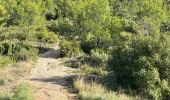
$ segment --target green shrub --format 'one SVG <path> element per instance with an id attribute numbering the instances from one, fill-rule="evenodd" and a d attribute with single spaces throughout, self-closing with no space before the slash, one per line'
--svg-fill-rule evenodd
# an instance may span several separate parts
<path id="1" fill-rule="evenodd" d="M 0 56 L 0 68 L 6 67 L 7 65 L 12 63 L 12 61 L 10 57 L 2 56 Z"/>
<path id="2" fill-rule="evenodd" d="M 19 34 L 15 34 L 15 38 L 21 41 L 22 41 L 26 40 L 30 38 L 29 34 L 23 33 L 17 33 Z"/>
<path id="3" fill-rule="evenodd" d="M 0 33 L 1 31 L 3 32 L 1 33 L 0 34 L 0 41 L 11 40 L 26 41 L 24 40 L 35 41 L 47 42 L 51 43 L 56 42 L 58 41 L 58 37 L 55 33 L 51 32 L 48 32 L 46 28 L 44 29 L 37 29 L 37 31 L 31 30 L 31 32 L 29 33 L 27 32 L 29 31 L 24 28 L 18 27 L 8 27 L 10 28 L 5 28 L 3 31 L 1 30 L 0 29 Z"/>
<path id="4" fill-rule="evenodd" d="M 21 41 L 27 40 L 31 38 L 33 38 L 30 33 L 29 35 L 26 30 L 22 27 L 14 26 L 16 27 L 11 27 L 5 28 L 2 30 L 0 30 L 1 31 L 2 31 L 0 35 L 1 35 L 0 38 L 1 41 L 10 40 L 14 40 L 15 39 Z"/>
<path id="5" fill-rule="evenodd" d="M 57 21 L 53 20 L 50 20 L 52 21 L 47 21 L 47 28 L 51 31 L 56 32 L 54 33 L 58 32 L 58 21 L 56 20 Z"/>
<path id="6" fill-rule="evenodd" d="M 12 55 L 11 56 L 14 60 L 18 61 L 22 61 L 29 60 L 33 59 L 33 60 L 37 57 L 38 51 L 37 49 L 29 45 L 27 45 L 20 43 L 22 44 L 19 44 L 15 47 Z"/>
<path id="7" fill-rule="evenodd" d="M 161 89 L 162 87 L 161 93 L 162 91 L 162 100 L 164 100 L 168 99 L 169 100 L 170 98 L 170 88 L 169 83 L 165 80 L 163 80 L 162 82 Z"/>
<path id="8" fill-rule="evenodd" d="M 58 41 L 58 36 L 52 32 L 48 32 L 44 31 L 46 32 L 40 32 L 36 34 L 36 38 L 40 41 L 45 42 L 53 43 Z"/>
<path id="9" fill-rule="evenodd" d="M 100 48 L 101 49 L 106 50 L 104 51 L 109 52 L 109 48 L 111 44 L 111 35 L 108 31 L 104 31 L 102 32 L 103 34 L 96 34 L 98 35 L 90 33 L 89 33 L 82 38 L 81 43 L 81 47 L 84 52 L 88 54 L 90 54 L 91 50 Z M 104 33 L 106 35 L 103 35 Z"/>
<path id="10" fill-rule="evenodd" d="M 28 60 L 33 58 L 34 59 L 37 55 L 38 54 L 38 50 L 32 46 L 25 42 L 11 41 L 4 41 L 0 43 L 0 48 L 2 48 L 1 50 L 1 54 L 4 55 L 11 57 L 13 60 L 18 61 L 23 61 Z M 9 59 L 5 60 L 5 61 L 9 61 L 7 60 Z"/>
<path id="11" fill-rule="evenodd" d="M 170 88 L 168 89 L 166 89 L 162 91 L 162 99 L 165 100 L 169 100 L 170 98 Z"/>
<path id="12" fill-rule="evenodd" d="M 93 66 L 105 66 L 106 63 L 107 65 L 108 58 L 108 54 L 104 51 L 101 49 L 94 49 L 96 50 L 92 50 L 91 53 L 89 61 L 93 63 L 94 64 L 96 64 Z"/>
<path id="13" fill-rule="evenodd" d="M 32 95 L 31 87 L 26 83 L 23 83 L 18 86 L 16 88 L 14 92 L 4 92 L 0 93 L 0 100 L 34 100 L 33 96 Z"/>
<path id="14" fill-rule="evenodd" d="M 15 45 L 14 41 L 9 41 L 8 40 L 0 42 L 1 53 L 0 51 L 0 53 L 3 55 L 7 55 L 12 53 L 13 46 Z"/>
<path id="15" fill-rule="evenodd" d="M 14 100 L 33 100 L 31 89 L 31 88 L 28 84 L 24 83 L 20 85 L 16 88 L 16 89 L 14 93 L 14 97 L 13 95 Z"/>
<path id="16" fill-rule="evenodd" d="M 97 48 L 98 47 L 97 44 L 98 46 L 96 38 L 93 34 L 89 33 L 88 35 L 84 37 L 81 41 L 81 47 L 84 52 L 88 54 L 90 54 L 91 50 Z"/>
<path id="17" fill-rule="evenodd" d="M 61 18 L 63 17 L 59 18 L 58 19 L 54 21 L 50 21 L 46 24 L 49 24 L 47 25 L 48 29 L 56 33 L 58 33 L 62 36 L 70 37 L 72 35 L 69 33 L 72 33 L 74 28 L 73 27 L 74 22 L 70 19 L 68 18 Z"/>
<path id="18" fill-rule="evenodd" d="M 0 78 L 0 86 L 5 84 L 6 81 L 2 78 Z"/>
<path id="19" fill-rule="evenodd" d="M 87 64 L 94 67 L 103 67 L 103 68 L 107 66 L 108 58 L 109 54 L 104 51 L 105 50 L 99 49 L 94 49 L 96 50 L 92 50 L 90 54 L 90 55 L 85 54 L 77 57 L 69 61 L 67 61 L 65 62 L 67 66 L 77 68 L 77 67 L 81 67 L 81 65 L 86 64 Z"/>
<path id="20" fill-rule="evenodd" d="M 59 32 L 60 35 L 68 37 L 71 37 L 71 34 L 69 33 L 72 33 L 74 28 L 74 26 L 73 28 L 74 23 L 71 19 L 67 18 L 59 18 L 59 19 L 55 21 L 55 25 L 54 23 L 52 29 L 55 31 Z"/>
<path id="21" fill-rule="evenodd" d="M 168 80 L 170 76 L 170 57 L 168 48 L 165 39 L 159 38 L 162 36 L 158 36 L 158 34 L 151 36 L 139 34 L 134 34 L 123 32 L 115 36 L 115 40 L 114 42 L 115 44 L 113 48 L 112 57 L 109 62 L 110 68 L 112 69 L 114 77 L 112 81 L 117 83 L 118 87 L 120 86 L 125 88 L 129 88 L 139 93 L 139 92 L 147 95 L 151 99 L 159 99 L 164 98 L 162 94 L 164 89 L 162 88 L 161 88 L 163 79 L 164 80 Z"/>
<path id="22" fill-rule="evenodd" d="M 64 40 L 60 41 L 60 44 L 59 44 L 61 52 L 61 55 L 64 56 L 70 57 L 77 56 L 81 53 L 81 51 L 79 43 L 75 41 Z"/>
<path id="23" fill-rule="evenodd" d="M 104 50 L 100 49 L 94 49 L 96 50 L 92 50 L 90 54 L 91 55 L 86 55 L 81 58 L 80 60 L 82 64 L 88 64 L 95 67 L 100 66 L 101 67 L 105 67 L 107 64 L 108 59 L 108 55 Z"/>
<path id="24" fill-rule="evenodd" d="M 18 51 L 16 51 L 11 55 L 10 56 L 13 60 L 18 61 L 22 61 L 31 60 L 35 60 L 37 56 L 38 52 L 38 50 L 34 48 L 26 49 L 27 48 L 22 48 Z"/>
<path id="25" fill-rule="evenodd" d="M 14 100 L 12 98 L 12 94 L 7 92 L 3 92 L 1 93 L 0 94 L 0 100 Z"/>
<path id="26" fill-rule="evenodd" d="M 116 17 L 112 17 L 111 19 L 111 23 L 109 28 L 112 35 L 115 34 L 117 34 L 123 31 L 125 27 L 125 19 L 123 18 Z"/>

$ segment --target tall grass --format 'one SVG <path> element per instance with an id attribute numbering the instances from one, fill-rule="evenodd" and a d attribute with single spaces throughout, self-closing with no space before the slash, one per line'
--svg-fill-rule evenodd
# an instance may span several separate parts
<path id="1" fill-rule="evenodd" d="M 99 84 L 95 83 L 94 82 L 90 83 L 85 82 L 83 78 L 78 78 L 80 79 L 75 80 L 73 84 L 74 88 L 78 90 L 79 92 L 79 96 L 81 100 L 135 100 L 135 98 L 128 96 L 124 94 L 120 94 L 112 91 L 107 90 L 106 88 Z"/>
<path id="2" fill-rule="evenodd" d="M 87 64 L 82 65 L 80 68 L 81 69 L 76 72 L 86 75 L 92 74 L 93 75 L 105 75 L 106 73 L 106 71 L 101 68 L 103 67 L 93 67 Z"/>
<path id="3" fill-rule="evenodd" d="M 6 92 L 1 92 L 0 95 L 0 100 L 12 100 L 12 93 Z"/>
<path id="4" fill-rule="evenodd" d="M 4 68 L 5 67 L 9 64 L 13 62 L 12 61 L 10 57 L 2 56 L 0 56 L 0 68 Z"/>

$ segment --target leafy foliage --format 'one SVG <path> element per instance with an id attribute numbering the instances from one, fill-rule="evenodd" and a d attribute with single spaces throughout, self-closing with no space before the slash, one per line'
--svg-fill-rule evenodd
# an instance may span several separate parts
<path id="1" fill-rule="evenodd" d="M 35 48 L 30 45 L 23 43 L 25 42 L 10 41 L 4 41 L 0 43 L 1 47 L 0 48 L 2 48 L 0 53 L 3 55 L 5 55 L 11 57 L 13 60 L 18 61 L 23 61 L 28 60 L 32 58 L 35 58 L 38 52 Z"/>
<path id="2" fill-rule="evenodd" d="M 29 0 L 1 0 L 0 3 L 0 65 L 5 66 L 13 60 L 16 61 L 22 61 L 36 58 L 38 51 L 30 42 L 41 42 L 54 43 L 59 41 L 58 35 L 66 40 L 60 40 L 61 56 L 73 57 L 78 56 L 83 52 L 85 53 L 83 57 L 75 61 L 72 66 L 77 67 L 91 73 L 98 75 L 106 68 L 112 80 L 109 80 L 114 87 L 133 90 L 133 94 L 137 93 L 141 95 L 145 95 L 149 99 L 160 99 L 165 100 L 170 98 L 170 64 L 169 41 L 170 23 L 168 19 L 170 18 L 170 4 L 169 0 L 116 0 Z"/>
<path id="3" fill-rule="evenodd" d="M 134 35 L 129 33 L 123 32 L 116 36 L 115 45 L 113 48 L 112 58 L 110 61 L 110 65 L 112 69 L 114 72 L 115 82 L 116 80 L 117 84 L 122 86 L 123 87 L 130 88 L 137 91 L 137 92 L 141 92 L 149 94 L 151 97 L 155 99 L 162 98 L 162 89 L 164 89 L 164 87 L 162 87 L 162 82 L 167 82 L 169 79 L 170 69 L 170 65 L 169 60 L 170 62 L 169 55 L 169 51 L 166 44 L 161 39 L 160 37 L 156 37 L 141 35 Z"/>
<path id="4" fill-rule="evenodd" d="M 61 50 L 61 55 L 64 56 L 71 57 L 78 56 L 81 52 L 80 46 L 78 42 L 74 41 L 68 41 L 70 40 L 65 41 L 67 40 L 62 40 L 59 45 Z"/>
<path id="5" fill-rule="evenodd" d="M 94 0 L 73 0 L 68 1 L 60 0 L 57 4 L 57 8 L 60 13 L 56 13 L 60 16 L 52 25 L 56 27 L 51 27 L 53 31 L 57 32 L 66 38 L 73 39 L 79 41 L 81 49 L 88 55 L 79 60 L 85 62 L 83 63 L 88 64 L 94 67 L 97 66 L 107 66 L 107 60 L 109 61 L 108 71 L 113 75 L 112 79 L 112 83 L 117 87 L 126 88 L 133 90 L 138 93 L 146 96 L 150 99 L 168 99 L 169 89 L 170 66 L 169 63 L 169 42 L 167 42 L 166 37 L 169 31 L 169 3 L 167 0 L 161 0 L 157 1 L 153 0 Z M 108 55 L 112 56 L 107 59 Z"/>
<path id="6" fill-rule="evenodd" d="M 0 24 L 1 24 L 0 29 L 0 53 L 1 55 L 9 57 L 16 61 L 23 61 L 33 59 L 35 58 L 38 52 L 35 47 L 32 46 L 28 41 L 40 42 L 44 42 L 53 43 L 58 41 L 58 37 L 52 32 L 49 32 L 47 28 L 46 29 L 46 24 L 45 15 L 47 11 L 46 10 L 51 8 L 42 8 L 43 2 L 47 4 L 48 5 L 50 5 L 51 0 L 46 1 L 48 2 L 41 1 L 42 3 L 42 4 L 41 4 L 35 0 L 31 1 L 32 2 L 25 0 L 2 0 L 4 1 L 0 1 L 0 17 L 1 15 Z M 5 60 L 0 60 L 0 61 L 5 63 Z"/>

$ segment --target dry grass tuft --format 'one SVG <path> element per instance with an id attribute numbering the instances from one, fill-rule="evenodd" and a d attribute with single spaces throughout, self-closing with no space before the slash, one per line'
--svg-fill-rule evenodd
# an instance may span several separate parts
<path id="1" fill-rule="evenodd" d="M 106 88 L 99 84 L 95 83 L 94 82 L 90 83 L 85 82 L 83 78 L 78 78 L 80 79 L 75 80 L 74 84 L 73 84 L 75 89 L 76 89 L 79 91 L 79 95 L 82 100 L 134 100 L 135 98 L 128 96 L 124 94 L 119 94 L 115 92 L 107 90 Z"/>

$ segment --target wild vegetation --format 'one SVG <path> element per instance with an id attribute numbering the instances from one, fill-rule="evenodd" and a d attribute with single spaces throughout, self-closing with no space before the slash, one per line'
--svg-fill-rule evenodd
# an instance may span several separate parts
<path id="1" fill-rule="evenodd" d="M 0 100 L 33 100 L 30 86 L 28 84 L 24 83 L 23 83 L 18 86 L 16 88 L 13 92 L 14 93 L 6 92 L 0 93 Z"/>
<path id="2" fill-rule="evenodd" d="M 127 100 L 139 99 L 164 100 L 170 100 L 170 40 L 169 42 L 170 34 L 170 0 L 1 0 L 0 3 L 0 68 L 4 68 L 8 65 L 14 63 L 31 60 L 36 60 L 37 55 L 43 50 L 38 44 L 41 43 L 54 43 L 59 42 L 61 56 L 69 58 L 69 60 L 64 63 L 69 67 L 78 68 L 77 74 L 85 78 L 85 80 L 79 79 L 75 80 L 73 87 L 80 92 L 78 93 L 81 100 L 108 100 L 107 96 L 109 96 L 110 100 L 116 99 Z M 5 84 L 5 80 L 0 78 L 0 85 Z M 9 93 L 0 95 L 0 97 L 4 98 Z M 13 96 L 22 96 L 22 92 Z M 92 77 L 92 79 L 86 80 L 87 77 Z M 118 93 L 121 89 L 122 93 Z M 94 95 L 90 95 L 93 93 L 97 93 Z"/>

